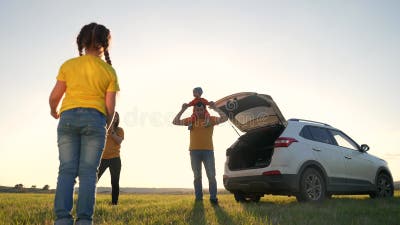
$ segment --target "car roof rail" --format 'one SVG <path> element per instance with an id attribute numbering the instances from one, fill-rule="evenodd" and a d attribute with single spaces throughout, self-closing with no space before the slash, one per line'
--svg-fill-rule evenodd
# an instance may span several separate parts
<path id="1" fill-rule="evenodd" d="M 302 119 L 293 118 L 288 120 L 289 121 L 304 122 L 319 124 L 326 126 L 332 127 L 331 125 L 324 123 L 310 120 Z"/>

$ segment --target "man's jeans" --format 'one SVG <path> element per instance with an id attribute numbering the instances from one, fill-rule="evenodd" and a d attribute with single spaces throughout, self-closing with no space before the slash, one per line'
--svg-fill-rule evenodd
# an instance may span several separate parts
<path id="1" fill-rule="evenodd" d="M 201 200 L 203 198 L 202 183 L 202 170 L 201 163 L 203 163 L 205 168 L 209 183 L 209 187 L 210 199 L 217 199 L 217 184 L 215 176 L 215 167 L 214 150 L 190 150 L 191 165 L 194 176 L 194 183 L 195 195 L 197 200 Z"/>
<path id="2" fill-rule="evenodd" d="M 58 137 L 59 158 L 60 162 L 55 199 L 54 205 L 56 217 L 55 224 L 73 224 L 73 219 L 71 212 L 73 205 L 73 195 L 75 178 L 79 176 L 79 188 L 77 206 L 76 210 L 77 216 L 77 224 L 91 224 L 92 218 L 94 211 L 96 182 L 97 180 L 97 171 L 105 142 L 106 128 L 106 119 L 104 115 L 95 109 L 85 108 L 75 108 L 62 112 L 57 131 Z"/>

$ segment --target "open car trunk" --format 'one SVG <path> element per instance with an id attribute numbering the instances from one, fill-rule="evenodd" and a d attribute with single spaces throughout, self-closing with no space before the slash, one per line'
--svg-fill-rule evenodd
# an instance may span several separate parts
<path id="1" fill-rule="evenodd" d="M 223 111 L 229 118 L 229 119 L 240 131 L 244 132 L 248 132 L 259 128 L 272 126 L 280 124 L 281 125 L 286 126 L 287 122 L 280 111 L 277 105 L 269 95 L 254 93 L 256 92 L 243 92 L 235 94 L 223 98 L 215 102 L 216 107 Z"/>
<path id="2" fill-rule="evenodd" d="M 215 103 L 218 108 L 228 115 L 230 121 L 241 131 L 245 133 L 227 151 L 227 156 L 229 157 L 228 166 L 230 170 L 239 170 L 257 168 L 267 167 L 270 163 L 273 152 L 275 140 L 280 136 L 287 124 L 287 122 L 274 101 L 269 95 L 254 93 L 256 92 L 242 92 L 227 96 L 219 100 Z"/>
<path id="3" fill-rule="evenodd" d="M 284 126 L 280 125 L 274 125 L 274 126 L 258 128 L 258 129 L 250 131 L 243 135 L 227 150 L 226 155 L 229 157 L 228 166 L 231 171 L 238 170 L 260 168 L 269 166 L 273 152 L 274 148 L 274 142 L 280 135 L 284 131 Z"/>

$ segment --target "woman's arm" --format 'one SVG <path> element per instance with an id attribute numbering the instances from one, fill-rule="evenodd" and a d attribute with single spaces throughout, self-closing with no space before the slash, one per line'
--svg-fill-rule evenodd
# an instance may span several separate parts
<path id="1" fill-rule="evenodd" d="M 109 135 L 111 136 L 111 137 L 118 145 L 121 144 L 124 139 L 124 137 L 123 136 L 119 136 L 117 132 L 115 132 L 117 131 L 113 129 L 110 133 Z"/>
<path id="2" fill-rule="evenodd" d="M 107 116 L 107 128 L 109 128 L 112 122 L 115 112 L 116 96 L 116 92 L 106 92 L 105 100 Z"/>
<path id="3" fill-rule="evenodd" d="M 182 108 L 175 117 L 172 123 L 175 125 L 186 125 L 183 120 L 180 119 L 184 111 L 188 108 L 188 104 L 184 104 L 183 103 Z"/>
<path id="4" fill-rule="evenodd" d="M 56 119 L 58 119 L 60 116 L 58 110 L 57 112 L 57 107 L 66 90 L 66 85 L 65 81 L 60 81 L 58 79 L 50 95 L 49 99 L 49 103 L 51 111 L 50 114 Z"/>

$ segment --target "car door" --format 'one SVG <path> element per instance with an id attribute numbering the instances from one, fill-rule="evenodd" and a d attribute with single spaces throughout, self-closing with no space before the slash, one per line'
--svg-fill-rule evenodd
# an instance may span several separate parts
<path id="1" fill-rule="evenodd" d="M 343 151 L 335 146 L 330 134 L 326 128 L 315 126 L 310 125 L 303 128 L 300 135 L 311 141 L 304 142 L 309 145 L 312 150 L 315 157 L 318 161 L 324 168 L 326 172 L 328 177 L 329 185 L 334 188 L 337 189 L 343 188 L 346 184 L 346 177 L 345 164 L 343 155 Z"/>
<path id="2" fill-rule="evenodd" d="M 331 133 L 336 143 L 337 147 L 343 151 L 344 155 L 346 170 L 348 177 L 348 183 L 353 186 L 357 187 L 366 186 L 370 185 L 373 181 L 377 169 L 370 157 L 368 153 L 361 151 L 359 145 L 352 140 L 351 138 L 341 131 L 337 130 L 330 130 Z"/>
<path id="3" fill-rule="evenodd" d="M 242 92 L 227 96 L 215 102 L 216 106 L 224 112 L 226 113 L 230 120 L 239 130 L 243 132 L 247 132 L 253 129 L 268 126 L 277 125 L 279 124 L 285 126 L 287 125 L 287 122 L 280 111 L 276 104 L 273 100 L 269 95 L 260 94 L 253 92 Z"/>

